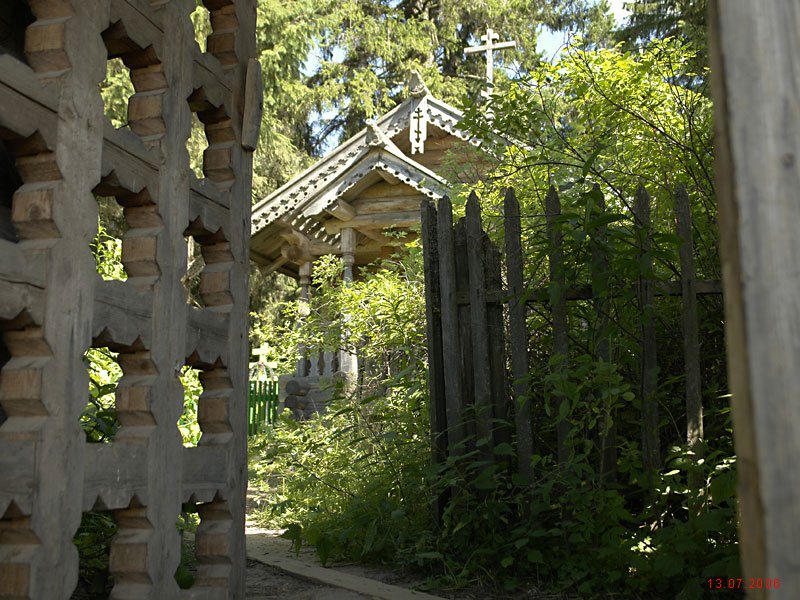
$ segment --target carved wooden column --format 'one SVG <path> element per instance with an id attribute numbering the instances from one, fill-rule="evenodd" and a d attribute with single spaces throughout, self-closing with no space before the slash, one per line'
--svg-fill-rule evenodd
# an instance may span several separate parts
<path id="1" fill-rule="evenodd" d="M 353 280 L 353 267 L 355 259 L 356 235 L 356 231 L 352 228 L 346 227 L 341 229 L 341 248 L 344 265 L 343 278 L 346 283 L 351 283 Z"/>
<path id="2" fill-rule="evenodd" d="M 298 313 L 298 326 L 300 326 L 309 314 L 310 291 L 311 285 L 311 274 L 312 264 L 310 261 L 302 264 L 299 268 L 300 298 L 300 305 Z M 300 357 L 297 363 L 296 374 L 299 377 L 306 377 L 309 373 L 309 363 L 308 350 L 305 345 L 300 345 L 298 352 Z"/>
<path id="3" fill-rule="evenodd" d="M 353 267 L 355 260 L 356 236 L 356 231 L 352 228 L 346 227 L 341 229 L 341 248 L 344 266 L 343 271 L 343 279 L 346 285 L 353 283 Z M 346 374 L 347 378 L 352 381 L 356 378 L 358 370 L 358 363 L 356 355 L 344 349 L 340 351 L 340 371 Z M 346 314 L 344 318 L 345 323 L 350 319 Z"/>

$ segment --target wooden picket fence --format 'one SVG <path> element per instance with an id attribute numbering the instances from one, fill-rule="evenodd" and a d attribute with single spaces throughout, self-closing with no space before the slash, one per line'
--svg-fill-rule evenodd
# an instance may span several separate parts
<path id="1" fill-rule="evenodd" d="M 550 285 L 533 290 L 524 283 L 520 209 L 513 189 L 507 190 L 504 203 L 504 246 L 502 254 L 483 229 L 478 199 L 473 192 L 466 205 L 466 216 L 454 224 L 451 201 L 446 197 L 439 201 L 438 209 L 428 200 L 421 207 L 426 295 L 432 452 L 435 464 L 479 448 L 491 460 L 493 447 L 511 441 L 519 479 L 526 484 L 532 481 L 531 461 L 534 450 L 528 385 L 529 363 L 526 306 L 532 304 L 549 305 L 553 336 L 552 360 L 566 365 L 569 350 L 567 301 L 594 300 L 599 318 L 607 318 L 607 297 L 602 291 L 608 268 L 603 255 L 595 253 L 590 263 L 591 284 L 570 287 L 566 286 L 562 229 L 557 224 L 562 211 L 558 192 L 551 186 L 546 199 L 546 212 Z M 681 296 L 686 377 L 687 439 L 690 449 L 698 449 L 702 435 L 697 294 L 721 294 L 719 281 L 696 281 L 688 194 L 682 186 L 675 192 L 676 232 L 682 241 L 680 251 L 681 274 L 680 281 L 652 281 L 641 275 L 635 282 L 640 316 L 639 346 L 643 460 L 645 469 L 658 469 L 660 458 L 658 430 L 656 331 L 652 308 L 655 295 Z M 633 211 L 641 273 L 652 272 L 652 235 L 650 219 L 650 197 L 642 185 L 635 193 Z M 557 423 L 558 461 L 567 461 L 570 423 L 565 419 Z M 613 426 L 603 446 L 605 468 L 612 473 L 616 463 Z M 596 350 L 598 360 L 610 360 L 608 341 L 600 343 Z M 604 210 L 601 193 L 597 188 L 598 210 Z M 593 231 L 595 239 L 602 239 L 605 231 Z M 507 462 L 506 447 L 499 458 Z"/>
<path id="2" fill-rule="evenodd" d="M 279 400 L 278 391 L 278 380 L 256 381 L 250 380 L 249 385 L 248 408 L 248 437 L 252 436 L 264 431 L 276 421 Z"/>

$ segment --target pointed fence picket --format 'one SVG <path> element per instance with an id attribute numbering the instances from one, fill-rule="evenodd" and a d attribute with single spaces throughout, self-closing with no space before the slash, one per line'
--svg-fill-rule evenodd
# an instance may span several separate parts
<path id="1" fill-rule="evenodd" d="M 528 304 L 548 304 L 552 322 L 552 364 L 569 366 L 568 301 L 591 300 L 598 319 L 593 344 L 598 361 L 610 361 L 608 334 L 608 309 L 615 290 L 609 288 L 606 224 L 600 224 L 590 231 L 590 284 L 566 285 L 560 198 L 555 187 L 551 187 L 545 201 L 550 281 L 547 286 L 532 288 L 525 285 L 519 206 L 513 188 L 506 191 L 504 203 L 504 253 L 497 248 L 483 229 L 480 204 L 474 192 L 467 201 L 465 217 L 454 223 L 451 201 L 445 196 L 437 206 L 426 200 L 421 207 L 428 343 L 432 461 L 439 464 L 477 450 L 483 458 L 509 466 L 508 447 L 492 452 L 502 444 L 510 446 L 518 484 L 530 485 L 533 479 L 532 459 L 535 453 L 531 405 L 532 391 L 528 387 L 529 361 L 529 334 L 526 322 Z M 697 281 L 694 271 L 691 216 L 685 189 L 679 186 L 675 194 L 676 231 L 682 242 L 680 250 L 681 280 L 656 282 L 652 275 L 653 237 L 650 216 L 650 196 L 642 185 L 634 195 L 633 219 L 642 274 L 632 284 L 636 287 L 640 317 L 639 348 L 642 412 L 643 468 L 657 469 L 661 458 L 657 405 L 658 367 L 653 305 L 658 296 L 682 296 L 684 349 L 687 384 L 687 442 L 699 452 L 702 446 L 702 406 L 699 395 L 697 294 L 721 294 L 720 281 Z M 600 469 L 606 482 L 616 477 L 616 433 L 614 425 L 604 428 L 598 440 Z M 558 422 L 558 461 L 567 461 L 571 424 L 568 417 Z M 597 185 L 591 194 L 594 199 L 593 214 L 602 217 L 607 208 Z M 436 515 L 441 516 L 452 490 L 436 499 Z"/>
<path id="2" fill-rule="evenodd" d="M 248 436 L 250 437 L 265 431 L 270 426 L 274 423 L 277 417 L 278 403 L 278 380 L 256 381 L 250 380 L 249 385 L 248 410 Z"/>

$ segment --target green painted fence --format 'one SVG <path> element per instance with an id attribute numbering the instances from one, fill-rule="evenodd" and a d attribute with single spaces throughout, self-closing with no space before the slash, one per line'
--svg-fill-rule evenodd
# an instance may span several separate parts
<path id="1" fill-rule="evenodd" d="M 248 413 L 248 437 L 263 431 L 274 422 L 277 416 L 278 402 L 278 381 L 270 380 L 272 381 L 249 381 L 249 388 Z"/>

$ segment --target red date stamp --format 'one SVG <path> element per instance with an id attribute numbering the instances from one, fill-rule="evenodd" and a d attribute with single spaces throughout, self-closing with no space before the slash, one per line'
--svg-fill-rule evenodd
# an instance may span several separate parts
<path id="1" fill-rule="evenodd" d="M 704 587 L 711 590 L 736 589 L 740 589 L 744 590 L 751 589 L 780 589 L 781 585 L 779 578 L 735 578 L 711 577 L 706 579 Z"/>

